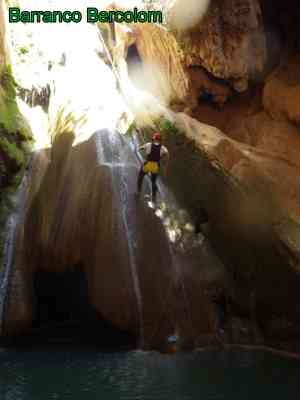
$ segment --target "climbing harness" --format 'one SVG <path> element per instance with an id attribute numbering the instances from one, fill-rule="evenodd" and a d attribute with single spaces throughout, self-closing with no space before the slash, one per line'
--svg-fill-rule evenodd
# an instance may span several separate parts
<path id="1" fill-rule="evenodd" d="M 159 172 L 159 164 L 157 162 L 149 161 L 144 164 L 143 171 L 146 173 L 158 174 Z"/>

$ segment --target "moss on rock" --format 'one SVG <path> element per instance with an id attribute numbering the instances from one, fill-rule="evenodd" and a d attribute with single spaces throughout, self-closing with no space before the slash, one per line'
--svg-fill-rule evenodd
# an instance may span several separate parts
<path id="1" fill-rule="evenodd" d="M 26 163 L 27 155 L 29 152 L 32 140 L 31 130 L 27 122 L 20 112 L 16 100 L 16 84 L 12 72 L 11 66 L 6 66 L 2 71 L 0 77 L 0 261 L 3 247 L 3 231 L 5 224 L 6 218 L 10 211 L 12 206 L 10 198 L 17 188 L 22 178 Z"/>
<path id="2" fill-rule="evenodd" d="M 7 131 L 7 134 L 17 135 L 20 136 L 20 140 L 28 141 L 32 139 L 31 134 L 30 128 L 27 122 L 20 112 L 17 105 L 16 98 L 16 83 L 13 76 L 11 66 L 6 66 L 2 72 L 0 78 L 0 127 L 2 131 Z"/>

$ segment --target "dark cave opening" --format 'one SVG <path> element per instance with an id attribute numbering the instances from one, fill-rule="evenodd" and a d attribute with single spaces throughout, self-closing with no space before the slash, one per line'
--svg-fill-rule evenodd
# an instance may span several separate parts
<path id="1" fill-rule="evenodd" d="M 61 273 L 52 272 L 38 271 L 34 274 L 34 288 L 36 296 L 36 319 L 35 323 L 37 326 L 52 322 L 56 323 L 80 321 L 91 321 L 95 319 L 95 315 L 93 314 L 90 306 L 88 300 L 87 284 L 85 275 L 79 268 Z"/>
<path id="2" fill-rule="evenodd" d="M 33 280 L 35 299 L 35 317 L 33 322 L 31 331 L 25 336 L 19 339 L 17 343 L 32 343 L 36 344 L 45 343 L 62 343 L 82 345 L 92 344 L 104 348 L 135 347 L 136 339 L 132 334 L 120 330 L 104 319 L 90 303 L 88 291 L 88 285 L 85 273 L 81 268 L 75 268 L 64 272 L 50 272 L 41 270 L 35 271 Z"/>

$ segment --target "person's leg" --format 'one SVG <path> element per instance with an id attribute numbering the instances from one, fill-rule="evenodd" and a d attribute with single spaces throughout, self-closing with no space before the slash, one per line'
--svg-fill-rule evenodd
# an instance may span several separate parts
<path id="1" fill-rule="evenodd" d="M 154 202 L 156 201 L 157 189 L 157 185 L 156 181 L 157 181 L 158 174 L 151 173 L 153 174 L 151 174 L 152 190 L 152 201 Z"/>
<path id="2" fill-rule="evenodd" d="M 144 171 L 144 165 L 142 165 L 139 172 L 137 184 L 137 189 L 138 193 L 140 193 L 142 188 L 142 185 L 144 177 L 147 174 Z"/>

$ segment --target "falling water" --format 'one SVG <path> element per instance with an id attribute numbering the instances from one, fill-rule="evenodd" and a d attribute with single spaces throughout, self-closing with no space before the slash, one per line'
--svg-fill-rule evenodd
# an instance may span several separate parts
<path id="1" fill-rule="evenodd" d="M 223 268 L 222 264 L 211 248 L 208 241 L 202 233 L 196 233 L 192 222 L 187 212 L 179 206 L 174 195 L 162 181 L 158 179 L 158 191 L 160 200 L 155 207 L 155 214 L 163 223 L 168 240 L 168 251 L 171 257 L 171 266 L 173 273 L 174 285 L 180 289 L 181 295 L 181 299 L 184 309 L 185 318 L 193 331 L 193 319 L 189 302 L 189 298 L 185 283 L 185 272 L 197 261 L 197 269 L 200 273 L 201 267 L 206 273 L 206 280 L 214 280 Z M 143 159 L 138 149 L 140 144 L 138 136 L 134 134 L 131 141 L 131 148 L 134 153 L 137 160 L 141 163 Z M 178 335 L 177 328 L 175 322 L 174 327 L 174 334 L 169 338 L 171 342 L 178 341 Z M 154 207 L 150 202 L 149 207 Z M 199 262 L 203 265 L 198 266 Z"/>
<path id="2" fill-rule="evenodd" d="M 189 308 L 187 302 L 187 296 L 185 288 L 184 281 L 183 277 L 181 273 L 181 267 L 179 263 L 172 244 L 172 235 L 168 232 L 168 228 L 165 223 L 166 233 L 170 239 L 168 242 L 168 250 L 172 260 L 171 267 L 174 272 L 173 276 L 176 287 L 178 282 L 182 291 L 182 295 L 185 306 L 185 311 L 188 319 L 188 312 Z M 175 200 L 172 194 L 159 179 L 157 185 L 159 194 L 164 204 L 168 204 L 169 208 L 173 204 L 176 210 L 179 210 L 179 208 L 175 206 Z M 141 163 L 144 161 L 138 149 L 140 144 L 138 136 L 134 134 L 132 137 L 131 146 L 132 151 L 134 152 L 137 160 Z M 178 340 L 178 335 L 176 329 L 176 321 L 174 327 L 174 334 L 168 339 L 170 343 Z M 165 214 L 161 208 L 156 209 L 156 215 L 160 218 L 164 218 Z M 150 201 L 149 206 L 151 207 L 155 207 Z"/>
<path id="3" fill-rule="evenodd" d="M 142 348 L 144 344 L 143 323 L 143 301 L 137 269 L 136 251 L 137 245 L 137 234 L 136 230 L 137 222 L 134 218 L 137 214 L 135 197 L 137 172 L 142 160 L 141 156 L 137 150 L 138 142 L 136 137 L 134 142 L 128 143 L 119 133 L 103 129 L 95 135 L 97 154 L 99 164 L 110 168 L 113 184 L 114 194 L 115 198 L 119 200 L 119 210 L 122 220 L 128 246 L 128 250 L 132 280 L 137 305 L 140 330 L 140 345 Z M 186 318 L 189 319 L 188 310 L 189 310 L 188 301 L 181 269 L 180 262 L 175 252 L 170 239 L 168 245 L 167 252 L 171 255 L 172 263 L 171 267 L 173 270 L 171 274 L 175 283 L 180 285 L 186 312 Z M 172 205 L 175 210 L 179 210 L 171 194 L 159 181 L 159 192 L 165 203 Z M 166 234 L 170 237 L 167 226 L 166 228 Z M 150 190 L 149 181 L 147 190 Z M 148 206 L 153 207 L 150 201 Z"/>
<path id="4" fill-rule="evenodd" d="M 3 330 L 3 326 L 5 305 L 9 288 L 9 280 L 12 272 L 14 261 L 14 253 L 18 227 L 21 227 L 25 214 L 25 209 L 24 205 L 25 201 L 28 182 L 31 172 L 31 168 L 28 168 L 17 191 L 11 199 L 12 205 L 12 211 L 7 220 L 5 231 L 4 230 L 5 239 L 2 264 L 0 270 L 1 271 L 0 276 L 0 335 Z"/>
<path id="5" fill-rule="evenodd" d="M 76 27 L 70 32 L 68 26 L 68 34 L 62 32 L 59 37 L 64 38 L 59 47 L 66 52 L 66 65 L 57 71 L 55 78 L 55 93 L 50 108 L 55 116 L 58 106 L 66 104 L 76 117 L 85 116 L 87 120 L 86 126 L 76 133 L 76 144 L 89 138 L 91 133 L 98 129 L 104 127 L 94 135 L 99 166 L 107 167 L 111 174 L 113 186 L 114 200 L 118 202 L 117 210 L 119 214 L 127 244 L 131 278 L 136 304 L 140 338 L 140 346 L 144 347 L 143 299 L 137 265 L 138 220 L 137 203 L 134 196 L 136 189 L 136 176 L 142 160 L 140 155 L 135 150 L 137 143 L 132 147 L 115 129 L 116 123 L 124 110 L 122 100 L 117 90 L 116 79 L 109 67 L 104 64 L 98 56 L 99 44 L 97 32 L 91 26 L 84 24 L 80 30 Z M 186 318 L 189 318 L 189 312 L 188 297 L 184 282 L 184 258 L 175 253 L 178 249 L 184 253 L 196 246 L 202 246 L 203 236 L 196 237 L 190 227 L 189 221 L 184 218 L 184 226 L 178 226 L 182 213 L 172 195 L 160 181 L 159 186 L 161 201 L 155 213 L 165 226 L 166 234 L 170 240 L 165 251 L 171 254 L 171 279 L 182 288 L 182 300 L 185 304 Z M 0 321 L 4 310 L 9 278 L 14 259 L 14 243 L 16 239 L 16 231 L 25 210 L 21 212 L 28 176 L 26 175 L 15 199 L 15 209 L 8 221 L 5 248 L 5 257 L 1 280 L 0 295 Z M 176 221 L 175 225 L 169 224 L 169 220 Z M 84 36 L 85 40 L 79 40 Z M 148 181 L 148 192 L 150 186 Z"/>
<path id="6" fill-rule="evenodd" d="M 119 133 L 109 130 L 103 129 L 95 135 L 97 154 L 99 164 L 110 168 L 113 184 L 114 194 L 115 198 L 119 200 L 119 210 L 122 220 L 128 246 L 128 250 L 131 273 L 134 291 L 137 305 L 140 330 L 140 347 L 144 346 L 143 321 L 143 301 L 141 292 L 136 258 L 137 239 L 137 234 L 136 230 L 137 222 L 134 218 L 137 214 L 135 197 L 137 172 L 142 161 L 142 157 L 137 150 L 138 144 L 138 138 L 134 138 L 135 142 L 127 142 Z M 190 320 L 188 299 L 181 270 L 182 265 L 175 251 L 175 246 L 172 245 L 172 236 L 166 225 L 166 234 L 169 238 L 167 251 L 171 256 L 172 279 L 175 285 L 179 284 L 182 292 L 182 296 L 185 306 L 186 318 Z M 178 213 L 180 209 L 177 205 L 172 195 L 160 181 L 158 184 L 160 196 L 166 204 Z M 149 207 L 155 207 L 152 203 L 148 202 Z M 147 190 L 150 191 L 150 185 L 148 181 Z M 176 323 L 174 323 L 174 330 L 176 330 Z M 175 337 L 177 332 L 174 332 Z"/>
<path id="7" fill-rule="evenodd" d="M 132 280 L 137 305 L 140 330 L 140 345 L 142 348 L 144 343 L 143 326 L 143 302 L 138 273 L 136 254 L 138 234 L 136 230 L 137 222 L 136 217 L 137 213 L 135 197 L 137 172 L 143 159 L 138 151 L 138 138 L 134 136 L 133 141 L 129 142 L 125 139 L 117 132 L 110 130 L 103 129 L 95 135 L 97 154 L 99 165 L 106 166 L 110 168 L 113 183 L 114 194 L 115 198 L 119 200 L 119 210 L 122 220 L 128 246 L 128 250 Z M 187 320 L 192 324 L 192 318 L 189 311 L 188 295 L 185 286 L 183 272 L 182 274 L 183 263 L 189 261 L 183 257 L 182 253 L 193 247 L 202 245 L 204 237 L 202 236 L 200 241 L 195 239 L 196 235 L 192 235 L 190 239 L 189 244 L 184 242 L 184 235 L 180 236 L 179 241 L 174 241 L 172 235 L 172 229 L 165 223 L 167 219 L 165 209 L 160 208 L 163 203 L 167 208 L 172 210 L 172 217 L 179 221 L 183 210 L 179 208 L 171 192 L 166 188 L 164 184 L 160 181 L 158 185 L 161 202 L 155 212 L 165 226 L 166 235 L 169 237 L 167 252 L 171 255 L 171 275 L 175 286 L 179 287 L 181 291 L 181 295 Z M 181 246 L 181 254 L 176 253 L 176 249 L 180 249 L 179 244 L 185 244 L 185 247 Z M 176 321 L 174 324 L 174 337 L 177 337 L 176 326 Z M 150 191 L 150 183 L 148 180 L 146 191 Z M 183 220 L 183 225 L 188 224 L 187 220 Z M 148 205 L 153 208 L 154 205 L 149 202 Z M 161 210 L 162 216 L 158 215 Z"/>
<path id="8" fill-rule="evenodd" d="M 136 256 L 137 237 L 134 228 L 135 225 L 132 220 L 132 214 L 129 218 L 129 210 L 135 206 L 132 190 L 132 186 L 129 181 L 130 177 L 128 173 L 131 167 L 136 169 L 137 167 L 133 159 L 130 163 L 126 157 L 126 150 L 119 134 L 113 131 L 107 130 L 100 130 L 95 136 L 98 161 L 100 165 L 104 165 L 110 168 L 112 178 L 114 194 L 115 198 L 119 200 L 119 210 L 122 220 L 127 241 L 131 275 L 136 299 L 140 334 L 140 347 L 144 347 L 143 318 L 143 310 L 142 297 L 137 269 Z"/>

